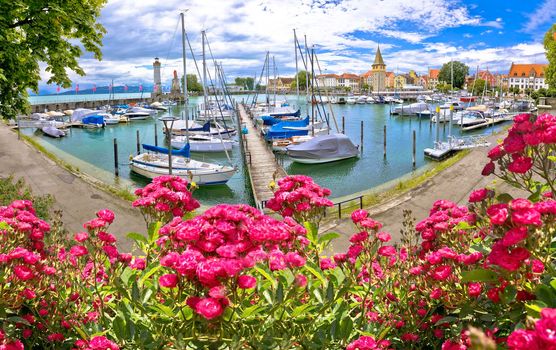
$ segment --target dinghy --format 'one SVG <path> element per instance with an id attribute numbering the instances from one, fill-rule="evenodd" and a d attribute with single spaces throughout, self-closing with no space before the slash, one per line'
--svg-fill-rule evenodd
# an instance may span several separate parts
<path id="1" fill-rule="evenodd" d="M 58 138 L 65 136 L 66 136 L 66 133 L 63 131 L 51 125 L 52 126 L 46 126 L 41 129 L 44 134 L 51 137 Z"/>

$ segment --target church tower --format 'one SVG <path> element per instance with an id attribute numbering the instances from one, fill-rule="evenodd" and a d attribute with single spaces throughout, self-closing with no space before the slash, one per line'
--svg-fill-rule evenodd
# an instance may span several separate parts
<path id="1" fill-rule="evenodd" d="M 374 62 L 372 65 L 372 71 L 371 69 L 372 77 L 372 86 L 373 92 L 377 93 L 385 90 L 386 66 L 383 59 L 381 53 L 379 45 L 377 49 Z"/>

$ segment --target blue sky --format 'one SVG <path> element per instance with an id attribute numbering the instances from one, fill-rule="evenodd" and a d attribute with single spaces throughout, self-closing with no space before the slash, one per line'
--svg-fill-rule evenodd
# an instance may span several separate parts
<path id="1" fill-rule="evenodd" d="M 507 72 L 511 63 L 546 63 L 542 41 L 545 32 L 556 20 L 556 0 L 473 0 L 469 1 L 449 0 L 187 0 L 146 1 L 136 0 L 109 0 L 99 20 L 108 31 L 104 39 L 103 58 L 99 63 L 86 53 L 80 61 L 87 74 L 85 77 L 71 76 L 84 89 L 93 84 L 106 85 L 114 78 L 116 84 L 152 84 L 152 58 L 159 56 L 163 64 L 162 76 L 165 82 L 170 81 L 174 68 L 181 75 L 181 45 L 178 28 L 179 10 L 187 9 L 186 28 L 196 55 L 200 54 L 200 30 L 205 29 L 216 59 L 222 63 L 230 80 L 237 76 L 252 76 L 259 74 L 267 49 L 274 56 L 279 75 L 290 76 L 295 73 L 293 34 L 294 27 L 301 38 L 306 34 L 309 45 L 314 45 L 323 71 L 330 73 L 362 73 L 370 69 L 376 48 L 379 43 L 388 70 L 402 73 L 411 69 L 425 73 L 429 67 L 438 67 L 451 59 L 463 61 L 475 70 L 477 66 L 497 72 Z M 188 68 L 188 74 L 194 71 L 192 63 Z M 43 82 L 49 78 L 43 71 Z M 49 90 L 43 83 L 41 90 Z"/>

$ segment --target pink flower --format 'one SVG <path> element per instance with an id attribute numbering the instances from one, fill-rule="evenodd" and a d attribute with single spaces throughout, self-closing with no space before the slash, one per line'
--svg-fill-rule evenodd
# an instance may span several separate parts
<path id="1" fill-rule="evenodd" d="M 346 348 L 346 350 L 371 350 L 378 349 L 378 345 L 374 338 L 370 336 L 362 336 L 357 339 L 349 344 Z"/>
<path id="2" fill-rule="evenodd" d="M 202 316 L 208 320 L 214 319 L 222 314 L 224 310 L 222 306 L 218 300 L 214 298 L 205 298 L 201 299 L 197 302 L 195 306 L 195 310 L 198 314 Z"/>
<path id="3" fill-rule="evenodd" d="M 129 265 L 130 268 L 137 270 L 144 270 L 146 267 L 146 263 L 145 259 L 141 258 L 135 258 Z"/>
<path id="4" fill-rule="evenodd" d="M 257 282 L 256 278 L 252 276 L 246 275 L 242 275 L 238 277 L 238 287 L 242 289 L 250 289 L 255 287 Z"/>
<path id="5" fill-rule="evenodd" d="M 395 247 L 391 246 L 383 246 L 378 249 L 378 254 L 382 256 L 387 256 L 385 257 L 396 255 L 397 252 Z"/>
<path id="6" fill-rule="evenodd" d="M 544 343 L 544 345 L 549 345 L 552 349 L 552 347 L 556 346 L 556 309 L 545 308 L 541 312 L 541 319 L 537 321 L 535 327 L 537 335 L 540 341 Z"/>
<path id="7" fill-rule="evenodd" d="M 502 158 L 506 153 L 502 147 L 501 145 L 497 145 L 488 152 L 488 158 L 492 159 L 491 160 L 491 161 L 495 161 Z"/>
<path id="8" fill-rule="evenodd" d="M 177 286 L 178 280 L 178 276 L 175 274 L 167 274 L 160 276 L 159 283 L 162 287 L 169 288 L 174 288 Z"/>
<path id="9" fill-rule="evenodd" d="M 336 265 L 330 258 L 321 258 L 320 261 L 320 266 L 321 270 L 333 269 L 337 266 Z"/>
<path id="10" fill-rule="evenodd" d="M 119 348 L 117 344 L 107 339 L 106 337 L 102 336 L 95 336 L 90 340 L 88 345 L 90 349 L 95 350 L 119 350 Z"/>
<path id="11" fill-rule="evenodd" d="M 360 209 L 358 210 L 354 210 L 356 211 L 352 212 L 351 217 L 352 221 L 357 224 L 368 217 L 368 213 L 366 210 Z"/>
<path id="12" fill-rule="evenodd" d="M 295 283 L 297 287 L 304 288 L 307 284 L 307 278 L 306 276 L 302 274 L 297 274 L 295 278 Z"/>
<path id="13" fill-rule="evenodd" d="M 23 281 L 29 280 L 33 278 L 34 278 L 34 274 L 32 270 L 27 266 L 23 265 L 18 265 L 13 268 L 14 273 L 17 277 L 19 279 Z"/>
<path id="14" fill-rule="evenodd" d="M 489 194 L 489 190 L 488 190 L 484 188 L 473 191 L 472 193 L 471 193 L 468 201 L 471 203 L 481 202 L 482 201 L 487 198 L 487 197 Z"/>
<path id="15" fill-rule="evenodd" d="M 519 174 L 523 174 L 530 170 L 532 166 L 533 163 L 531 157 L 518 156 L 513 158 L 513 162 L 509 163 L 507 168 L 511 172 Z"/>
<path id="16" fill-rule="evenodd" d="M 515 227 L 506 232 L 506 233 L 502 240 L 502 244 L 507 247 L 518 243 L 527 238 L 528 232 L 527 228 L 522 226 L 518 227 Z"/>
<path id="17" fill-rule="evenodd" d="M 385 232 L 378 232 L 376 235 L 377 239 L 381 241 L 382 242 L 389 242 L 391 239 L 391 235 Z"/>
<path id="18" fill-rule="evenodd" d="M 79 257 L 88 254 L 88 251 L 86 247 L 84 246 L 72 246 L 70 250 L 70 254 L 75 257 Z"/>
<path id="19" fill-rule="evenodd" d="M 113 221 L 115 217 L 114 213 L 111 210 L 107 209 L 102 209 L 96 213 L 97 217 L 103 220 L 109 224 L 111 224 Z"/>
<path id="20" fill-rule="evenodd" d="M 535 350 L 539 349 L 537 342 L 537 335 L 534 331 L 519 329 L 515 331 L 508 337 L 507 341 L 508 349 L 511 350 L 523 350 L 521 349 Z"/>
<path id="21" fill-rule="evenodd" d="M 75 241 L 79 242 L 83 242 L 88 239 L 89 236 L 88 233 L 84 232 L 79 232 L 74 235 L 74 237 Z"/>
<path id="22" fill-rule="evenodd" d="M 431 274 L 433 279 L 438 280 L 445 280 L 452 275 L 452 268 L 448 265 L 441 265 L 432 270 Z"/>
<path id="23" fill-rule="evenodd" d="M 362 231 L 358 233 L 353 235 L 349 240 L 352 243 L 357 243 L 365 241 L 368 239 L 369 235 L 366 231 Z"/>
<path id="24" fill-rule="evenodd" d="M 286 261 L 290 267 L 300 267 L 305 265 L 306 261 L 307 260 L 298 254 L 299 253 L 293 252 L 288 252 L 285 256 Z"/>
<path id="25" fill-rule="evenodd" d="M 525 209 L 521 210 L 517 210 L 512 212 L 511 219 L 513 223 L 520 225 L 531 225 L 540 226 L 542 225 L 541 216 L 537 210 L 533 209 Z"/>
<path id="26" fill-rule="evenodd" d="M 60 333 L 55 333 L 48 335 L 47 339 L 52 342 L 62 342 L 64 340 L 64 336 Z"/>
<path id="27" fill-rule="evenodd" d="M 477 282 L 470 282 L 468 285 L 468 295 L 471 297 L 477 297 L 481 294 L 482 288 L 481 284 Z"/>
<path id="28" fill-rule="evenodd" d="M 497 225 L 501 225 L 505 222 L 508 217 L 508 208 L 507 204 L 501 203 L 499 204 L 491 205 L 487 210 L 486 212 L 490 219 L 491 223 Z"/>
<path id="29" fill-rule="evenodd" d="M 532 267 L 532 272 L 535 273 L 543 273 L 545 268 L 543 263 L 539 260 L 537 259 L 533 259 L 531 263 Z"/>
<path id="30" fill-rule="evenodd" d="M 495 164 L 492 162 L 488 162 L 484 167 L 481 173 L 483 176 L 487 176 L 493 174 L 495 170 Z"/>
<path id="31" fill-rule="evenodd" d="M 32 290 L 27 288 L 22 292 L 23 296 L 27 299 L 34 299 L 36 297 L 36 293 Z"/>

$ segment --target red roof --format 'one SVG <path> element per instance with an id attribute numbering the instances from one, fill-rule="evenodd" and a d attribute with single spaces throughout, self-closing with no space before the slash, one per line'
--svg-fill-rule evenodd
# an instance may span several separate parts
<path id="1" fill-rule="evenodd" d="M 340 77 L 336 74 L 326 73 L 328 74 L 323 74 L 315 76 L 318 78 L 338 78 Z"/>
<path id="2" fill-rule="evenodd" d="M 548 64 L 512 64 L 509 74 L 510 77 L 527 77 L 533 75 L 536 77 L 544 77 L 544 72 Z"/>
<path id="3" fill-rule="evenodd" d="M 365 78 L 366 77 L 370 77 L 372 74 L 372 70 L 370 70 L 366 72 L 361 75 L 361 77 Z"/>
<path id="4" fill-rule="evenodd" d="M 439 69 L 429 69 L 429 77 L 432 79 L 438 79 L 439 75 Z"/>
<path id="5" fill-rule="evenodd" d="M 340 78 L 349 79 L 359 79 L 359 76 L 355 74 L 351 73 L 342 73 L 344 74 L 340 75 Z"/>

